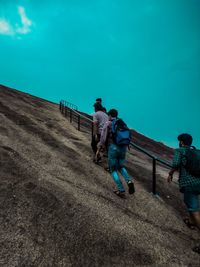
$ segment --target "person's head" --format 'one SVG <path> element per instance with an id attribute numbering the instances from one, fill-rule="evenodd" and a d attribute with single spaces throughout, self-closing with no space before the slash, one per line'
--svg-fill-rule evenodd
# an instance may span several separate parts
<path id="1" fill-rule="evenodd" d="M 99 111 L 103 111 L 103 108 L 101 104 L 99 103 L 95 103 L 94 106 L 95 112 Z"/>
<path id="2" fill-rule="evenodd" d="M 118 111 L 115 109 L 111 109 L 111 111 L 110 109 L 108 113 L 109 119 L 117 118 L 118 116 Z"/>
<path id="3" fill-rule="evenodd" d="M 182 133 L 184 134 L 180 134 L 177 138 L 179 142 L 179 147 L 186 146 L 191 146 L 192 144 L 193 139 L 191 135 L 186 133 Z"/>
<path id="4" fill-rule="evenodd" d="M 96 103 L 102 104 L 102 99 L 101 98 L 97 98 L 96 101 Z"/>

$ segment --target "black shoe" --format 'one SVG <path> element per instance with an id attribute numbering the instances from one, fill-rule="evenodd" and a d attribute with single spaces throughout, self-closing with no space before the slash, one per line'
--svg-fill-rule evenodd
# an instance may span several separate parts
<path id="1" fill-rule="evenodd" d="M 102 158 L 100 157 L 97 158 L 97 160 L 95 156 L 93 159 L 93 162 L 97 164 L 102 163 Z"/>
<path id="2" fill-rule="evenodd" d="M 102 158 L 100 156 L 97 160 L 97 163 L 102 163 Z"/>
<path id="3" fill-rule="evenodd" d="M 185 218 L 184 220 L 183 218 L 183 221 L 187 226 L 189 228 L 192 230 L 195 230 L 196 229 L 196 225 L 190 222 L 189 218 Z"/>
<path id="4" fill-rule="evenodd" d="M 129 193 L 130 194 L 131 194 L 135 193 L 135 189 L 134 184 L 131 180 L 129 183 L 128 181 Z"/>

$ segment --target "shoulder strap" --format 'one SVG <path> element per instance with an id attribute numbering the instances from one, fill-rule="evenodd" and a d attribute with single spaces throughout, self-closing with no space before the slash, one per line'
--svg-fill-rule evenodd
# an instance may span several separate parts
<path id="1" fill-rule="evenodd" d="M 113 120 L 112 121 L 111 129 L 114 134 L 115 130 L 116 124 L 119 119 L 117 118 Z"/>

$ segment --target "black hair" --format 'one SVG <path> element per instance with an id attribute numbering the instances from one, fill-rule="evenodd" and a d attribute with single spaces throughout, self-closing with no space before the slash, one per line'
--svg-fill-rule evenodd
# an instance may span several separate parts
<path id="1" fill-rule="evenodd" d="M 193 139 L 191 135 L 186 133 L 182 133 L 184 134 L 181 134 L 177 137 L 178 141 L 181 141 L 185 144 L 183 145 L 191 146 Z"/>
<path id="2" fill-rule="evenodd" d="M 94 106 L 95 111 L 103 111 L 103 108 L 101 104 L 99 103 L 95 103 Z"/>
<path id="3" fill-rule="evenodd" d="M 108 116 L 109 114 L 112 118 L 116 118 L 118 115 L 118 111 L 115 109 L 111 109 L 110 111 L 109 109 Z"/>
<path id="4" fill-rule="evenodd" d="M 101 98 L 97 98 L 96 101 L 96 102 L 100 102 L 101 104 L 102 100 Z"/>

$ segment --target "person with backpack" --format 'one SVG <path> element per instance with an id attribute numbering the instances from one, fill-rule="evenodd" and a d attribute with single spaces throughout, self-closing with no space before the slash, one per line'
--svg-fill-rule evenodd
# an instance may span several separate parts
<path id="1" fill-rule="evenodd" d="M 95 112 L 93 115 L 93 133 L 92 140 L 91 144 L 93 152 L 94 152 L 94 156 L 93 160 L 96 164 L 97 163 L 101 160 L 101 157 L 99 156 L 96 157 L 97 147 L 97 145 L 100 139 L 102 128 L 103 130 L 103 127 L 108 120 L 108 116 L 104 111 L 103 113 L 103 108 L 101 104 L 99 103 L 95 103 L 94 106 Z"/>
<path id="2" fill-rule="evenodd" d="M 127 126 L 123 121 L 123 120 L 118 118 L 118 111 L 115 109 L 111 109 L 108 113 L 109 120 L 105 125 L 102 130 L 100 141 L 97 147 L 100 149 L 105 146 L 106 140 L 108 140 L 108 158 L 109 170 L 118 189 L 113 192 L 120 197 L 125 197 L 125 190 L 119 176 L 118 171 L 122 174 L 128 186 L 129 190 L 129 194 L 133 194 L 135 191 L 134 184 L 127 171 L 124 165 L 125 161 L 126 154 L 127 148 L 130 143 L 131 139 L 131 133 Z"/>
<path id="3" fill-rule="evenodd" d="M 172 168 L 169 173 L 168 180 L 169 184 L 172 181 L 174 172 L 179 170 L 179 185 L 180 191 L 184 196 L 184 202 L 186 206 L 189 213 L 189 218 L 184 219 L 184 221 L 189 228 L 196 227 L 200 230 L 200 207 L 199 203 L 200 187 L 200 150 L 198 150 L 194 147 L 191 146 L 193 139 L 191 135 L 186 133 L 178 136 L 177 138 L 179 142 L 179 148 L 175 150 L 173 159 Z M 194 251 L 200 254 L 200 244 L 192 249 Z"/>

